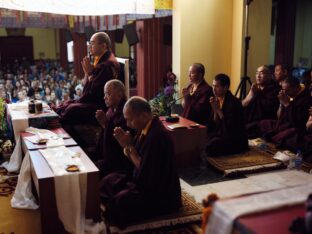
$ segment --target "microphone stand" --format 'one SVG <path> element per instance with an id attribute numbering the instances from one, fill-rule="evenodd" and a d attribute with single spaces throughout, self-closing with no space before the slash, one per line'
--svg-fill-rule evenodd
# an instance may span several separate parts
<path id="1" fill-rule="evenodd" d="M 249 43 L 252 37 L 248 36 L 248 22 L 249 10 L 249 6 L 252 1 L 253 0 L 246 0 L 245 11 L 245 37 L 244 60 L 244 74 L 237 89 L 235 93 L 235 97 L 240 92 L 239 98 L 242 100 L 246 97 L 247 91 L 247 84 L 248 82 L 250 87 L 251 85 L 251 81 L 247 74 L 248 53 L 249 47 Z"/>
<path id="2" fill-rule="evenodd" d="M 168 122 L 177 122 L 179 121 L 179 117 L 177 116 L 171 116 L 171 109 L 172 105 L 176 103 L 176 101 L 180 100 L 189 95 L 190 94 L 185 94 L 187 95 L 184 95 L 177 99 L 175 99 L 169 103 L 168 108 L 169 106 L 169 111 L 168 116 L 165 117 L 165 120 Z"/>

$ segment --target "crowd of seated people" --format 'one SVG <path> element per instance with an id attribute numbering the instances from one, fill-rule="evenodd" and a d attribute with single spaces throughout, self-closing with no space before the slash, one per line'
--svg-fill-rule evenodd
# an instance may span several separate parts
<path id="1" fill-rule="evenodd" d="M 38 61 L 33 64 L 23 61 L 20 62 L 16 59 L 13 64 L 8 64 L 0 68 L 0 96 L 8 103 L 13 103 L 22 102 L 27 99 L 42 100 L 53 106 L 69 100 L 77 99 L 81 96 L 83 88 L 81 81 L 73 74 L 71 70 L 64 71 L 57 61 L 43 60 Z"/>

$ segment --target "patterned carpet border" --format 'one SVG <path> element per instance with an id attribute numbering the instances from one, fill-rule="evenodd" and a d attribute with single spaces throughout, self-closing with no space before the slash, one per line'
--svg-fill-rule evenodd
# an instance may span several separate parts
<path id="1" fill-rule="evenodd" d="M 8 174 L 6 169 L 0 167 L 0 196 L 8 196 L 14 192 L 17 182 L 17 176 L 13 177 L 8 177 Z"/>
<path id="2" fill-rule="evenodd" d="M 156 218 L 145 220 L 137 224 L 129 226 L 126 228 L 121 230 L 116 226 L 109 226 L 110 233 L 114 234 L 137 233 L 142 233 L 148 230 L 166 227 L 173 226 L 181 224 L 187 224 L 200 221 L 202 214 L 202 209 L 200 205 L 196 203 L 196 201 L 188 194 L 184 191 L 182 191 L 182 206 L 179 211 L 171 214 L 161 216 Z M 170 233 L 169 231 L 164 233 Z M 177 233 L 176 231 L 171 233 Z"/>

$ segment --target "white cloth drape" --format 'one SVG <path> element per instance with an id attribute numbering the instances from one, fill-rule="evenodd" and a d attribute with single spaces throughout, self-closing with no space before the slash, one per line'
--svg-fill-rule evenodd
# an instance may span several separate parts
<path id="1" fill-rule="evenodd" d="M 22 161 L 22 148 L 21 141 L 20 132 L 24 131 L 29 126 L 28 117 L 26 113 L 25 114 L 25 109 L 28 108 L 27 103 L 23 103 L 19 104 L 9 104 L 8 107 L 8 111 L 11 118 L 13 129 L 15 140 L 15 147 L 11 156 L 9 162 L 4 162 L 1 166 L 6 168 L 9 172 L 18 172 L 20 168 Z"/>
<path id="2" fill-rule="evenodd" d="M 76 15 L 94 15 L 92 16 L 101 15 L 107 15 L 130 14 L 155 14 L 154 4 L 154 0 L 106 0 L 94 1 L 74 0 L 76 1 L 70 0 L 20 0 L 16 1 L 10 0 L 0 0 L 0 8 L 6 8 L 14 10 L 28 11 L 37 12 L 44 12 L 57 14 Z"/>
<path id="3" fill-rule="evenodd" d="M 17 183 L 14 194 L 11 200 L 11 205 L 13 208 L 28 209 L 36 209 L 40 207 L 38 206 L 37 202 L 32 193 L 31 178 L 31 173 L 30 160 L 29 153 L 27 152 L 24 157 Z"/>

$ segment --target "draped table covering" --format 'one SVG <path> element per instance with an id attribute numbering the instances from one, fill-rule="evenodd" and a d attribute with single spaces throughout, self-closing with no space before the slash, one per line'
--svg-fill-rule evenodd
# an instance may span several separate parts
<path id="1" fill-rule="evenodd" d="M 43 103 L 43 112 L 38 114 L 32 114 L 28 113 L 28 101 L 23 101 L 25 102 L 11 104 L 7 104 L 6 108 L 7 116 L 8 130 L 13 136 L 15 140 L 15 147 L 11 156 L 9 162 L 4 162 L 1 166 L 6 168 L 10 172 L 18 172 L 20 168 L 22 161 L 22 150 L 21 143 L 20 132 L 24 131 L 30 126 L 40 128 L 45 128 L 49 127 L 48 124 L 54 124 L 58 125 L 58 115 L 47 106 L 47 104 Z"/>

